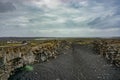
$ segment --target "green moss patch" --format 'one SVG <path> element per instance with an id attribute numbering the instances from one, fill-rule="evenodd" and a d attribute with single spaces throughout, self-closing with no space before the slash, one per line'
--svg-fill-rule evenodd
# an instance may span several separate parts
<path id="1" fill-rule="evenodd" d="M 33 67 L 29 65 L 27 65 L 23 67 L 23 70 L 28 71 L 33 71 Z"/>

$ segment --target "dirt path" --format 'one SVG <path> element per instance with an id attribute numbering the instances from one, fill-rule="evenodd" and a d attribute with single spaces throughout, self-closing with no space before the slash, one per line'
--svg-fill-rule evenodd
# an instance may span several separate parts
<path id="1" fill-rule="evenodd" d="M 33 67 L 34 67 L 34 71 L 28 72 L 24 71 L 16 74 L 12 76 L 9 80 L 120 80 L 120 69 L 119 69 L 115 67 L 110 64 L 107 63 L 101 56 L 94 54 L 93 49 L 90 45 L 81 46 L 79 45 L 73 45 L 73 50 L 68 52 L 68 54 L 65 54 L 61 55 L 54 60 L 53 60 L 49 62 L 39 64 L 35 64 Z"/>

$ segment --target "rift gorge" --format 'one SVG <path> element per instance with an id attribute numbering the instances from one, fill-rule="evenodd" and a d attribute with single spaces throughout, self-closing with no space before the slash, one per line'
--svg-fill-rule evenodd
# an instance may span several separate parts
<path id="1" fill-rule="evenodd" d="M 120 48 L 120 40 L 118 39 L 109 39 L 89 38 L 52 38 L 54 39 L 47 40 L 25 39 L 27 40 L 22 39 L 10 40 L 12 41 L 6 40 L 2 40 L 0 45 L 0 79 L 3 80 L 80 80 L 94 80 L 111 80 L 116 79 L 114 80 L 119 80 L 120 78 L 119 74 L 120 74 Z"/>

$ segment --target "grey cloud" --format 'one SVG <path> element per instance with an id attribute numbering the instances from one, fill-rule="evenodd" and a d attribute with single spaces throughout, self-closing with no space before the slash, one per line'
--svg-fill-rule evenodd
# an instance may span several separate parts
<path id="1" fill-rule="evenodd" d="M 120 19 L 116 17 L 120 17 L 120 16 L 113 16 L 109 17 L 111 16 L 106 16 L 105 18 L 101 17 L 98 17 L 94 19 L 89 22 L 88 21 L 88 25 L 92 27 L 93 28 L 100 28 L 98 29 L 102 28 L 100 29 L 110 28 L 114 28 L 112 27 L 116 28 L 120 28 L 119 24 L 120 20 Z"/>
<path id="2" fill-rule="evenodd" d="M 3 3 L 5 2 L 0 2 L 0 12 L 5 12 L 12 11 L 16 9 L 14 5 L 10 2 L 7 2 Z"/>
<path id="3" fill-rule="evenodd" d="M 98 17 L 92 20 L 93 21 L 88 22 L 88 25 L 95 25 L 99 24 L 102 20 L 101 17 Z"/>

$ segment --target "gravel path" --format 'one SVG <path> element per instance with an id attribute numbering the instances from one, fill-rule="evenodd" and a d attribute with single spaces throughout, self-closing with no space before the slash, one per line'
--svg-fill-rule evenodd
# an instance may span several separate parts
<path id="1" fill-rule="evenodd" d="M 17 73 L 9 78 L 9 80 L 120 80 L 120 69 L 117 68 L 106 62 L 105 59 L 98 55 L 94 54 L 93 49 L 91 45 L 79 46 L 81 45 L 73 45 L 73 50 L 69 50 L 69 52 L 65 52 L 68 54 L 63 54 L 58 57 L 55 59 L 48 62 L 33 65 L 34 69 L 34 70 L 29 72 L 25 71 L 24 71 Z"/>

